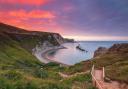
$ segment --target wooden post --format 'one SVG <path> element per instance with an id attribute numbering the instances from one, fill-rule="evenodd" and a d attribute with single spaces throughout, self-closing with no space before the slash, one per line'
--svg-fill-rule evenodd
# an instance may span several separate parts
<path id="1" fill-rule="evenodd" d="M 94 73 L 94 66 L 93 64 L 91 72 L 92 78 L 93 87 L 94 86 L 96 86 L 96 82 L 94 78 L 93 79 Z"/>
<path id="2" fill-rule="evenodd" d="M 94 64 L 92 67 L 92 73 L 94 76 Z"/>
<path id="3" fill-rule="evenodd" d="M 93 78 L 92 79 L 92 84 L 95 88 L 95 82 Z"/>
<path id="4" fill-rule="evenodd" d="M 104 66 L 102 72 L 103 70 L 103 81 L 105 77 L 105 71 Z"/>

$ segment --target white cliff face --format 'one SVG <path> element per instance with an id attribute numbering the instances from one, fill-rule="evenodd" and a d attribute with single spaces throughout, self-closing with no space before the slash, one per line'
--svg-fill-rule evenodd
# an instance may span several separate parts
<path id="1" fill-rule="evenodd" d="M 39 42 L 37 46 L 36 44 L 36 47 L 33 49 L 32 50 L 33 55 L 37 57 L 41 62 L 46 63 L 50 62 L 50 60 L 48 60 L 46 56 L 46 52 L 49 50 L 61 48 L 62 48 L 64 47 L 60 46 L 63 42 L 64 44 L 64 39 L 58 34 L 52 34 L 51 36 L 51 34 L 47 36 L 47 40 L 42 42 Z"/>
<path id="2" fill-rule="evenodd" d="M 33 55 L 37 57 L 40 61 L 44 63 L 48 63 L 52 61 L 48 60 L 48 58 L 46 56 L 46 52 L 49 50 L 61 48 L 65 48 L 62 46 L 53 46 L 50 42 L 46 41 L 44 42 L 42 43 L 44 44 L 38 45 L 31 51 L 33 51 Z"/>
<path id="3" fill-rule="evenodd" d="M 63 37 L 57 33 L 45 32 L 32 31 L 28 31 L 24 29 L 19 28 L 12 26 L 6 24 L 0 23 L 1 32 L 0 36 L 1 34 L 4 38 L 4 36 L 9 36 L 6 38 L 10 37 L 13 40 L 21 44 L 22 47 L 26 50 L 30 52 L 31 52 L 32 49 L 33 56 L 34 55 L 40 60 L 42 60 L 42 57 L 41 56 L 43 52 L 49 49 L 56 47 L 58 44 L 58 46 L 62 44 L 64 41 L 63 42 Z M 46 62 L 48 61 L 43 61 Z"/>
<path id="4" fill-rule="evenodd" d="M 45 41 L 45 43 L 44 41 L 42 45 L 36 45 L 36 46 L 33 50 L 32 48 L 33 54 L 34 55 L 42 62 L 45 63 L 51 62 L 49 61 L 48 60 L 43 58 L 44 55 L 42 54 L 53 47 L 54 46 L 47 41 Z"/>
<path id="5" fill-rule="evenodd" d="M 64 39 L 59 35 L 55 34 L 53 36 L 59 44 L 60 44 L 64 43 Z"/>

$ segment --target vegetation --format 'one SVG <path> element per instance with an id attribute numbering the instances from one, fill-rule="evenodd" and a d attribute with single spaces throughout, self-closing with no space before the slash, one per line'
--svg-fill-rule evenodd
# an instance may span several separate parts
<path id="1" fill-rule="evenodd" d="M 68 85 L 72 86 L 73 89 L 95 89 L 92 85 L 92 83 L 90 74 L 79 74 L 79 75 L 68 78 L 63 80 L 62 83 L 66 83 Z"/>
<path id="2" fill-rule="evenodd" d="M 128 78 L 127 80 L 128 76 L 128 59 L 127 61 L 128 55 L 128 44 L 120 44 L 118 48 L 117 46 L 117 48 L 113 46 L 113 47 L 110 48 L 108 52 L 102 55 L 100 55 L 100 56 L 93 59 L 93 63 L 94 63 L 96 67 L 101 67 L 105 66 L 105 68 L 106 76 L 113 80 L 117 80 L 121 82 L 125 82 L 128 83 Z M 113 48 L 115 49 L 112 49 Z"/>
<path id="3" fill-rule="evenodd" d="M 87 85 L 89 84 L 88 88 L 82 88 L 85 89 L 94 89 L 92 88 L 91 87 L 91 81 L 89 77 L 91 76 L 87 75 L 80 75 L 69 79 L 65 79 L 65 80 L 61 82 L 63 79 L 58 73 L 58 72 L 65 71 L 66 67 L 60 67 L 60 65 L 56 63 L 51 63 L 45 64 L 41 63 L 30 53 L 26 50 L 20 46 L 20 44 L 14 41 L 10 40 L 10 42 L 8 41 L 6 42 L 8 43 L 3 46 L 1 42 L 0 46 L 0 89 L 72 89 L 73 86 L 83 87 L 85 83 Z M 80 66 L 80 64 L 79 64 L 75 66 Z M 71 84 L 66 84 L 69 82 Z M 73 66 L 76 68 L 78 67 Z M 75 69 L 72 70 L 75 71 Z M 75 89 L 77 89 L 76 87 Z M 73 75 L 73 72 L 72 73 Z"/>
<path id="4" fill-rule="evenodd" d="M 90 71 L 90 70 L 92 66 L 92 64 L 90 60 L 86 61 L 83 61 L 72 66 L 66 67 L 63 69 L 63 72 L 70 75 L 71 74 L 78 73 L 79 72 L 83 72 Z"/>
<path id="5" fill-rule="evenodd" d="M 79 67 L 84 64 L 80 64 L 76 65 L 75 64 L 74 69 L 72 65 L 72 67 L 68 69 L 65 67 L 58 65 L 60 64 L 55 63 L 51 62 L 53 63 L 44 64 L 39 61 L 32 54 L 31 49 L 37 44 L 42 41 L 47 40 L 45 37 L 48 36 L 49 33 L 42 33 L 40 34 L 38 33 L 39 36 L 35 37 L 36 36 L 30 36 L 27 34 L 28 37 L 26 37 L 26 31 L 18 28 L 7 26 L 1 25 L 0 23 L 0 89 L 72 89 L 75 85 L 75 88 L 73 89 L 77 89 L 77 87 L 80 87 L 82 89 L 93 89 L 91 83 L 91 77 L 87 74 L 88 75 L 83 75 L 75 76 L 69 79 L 65 79 L 60 76 L 58 72 L 62 72 L 66 71 L 68 73 L 71 69 L 72 71 L 72 72 L 68 74 L 71 74 L 81 71 L 82 67 Z M 57 42 L 53 41 L 53 39 L 51 39 L 52 41 L 50 42 L 54 44 L 52 45 L 57 45 Z M 86 88 L 82 88 L 84 85 L 85 83 L 88 87 Z M 2 31 L 6 31 L 10 33 L 6 33 Z M 44 38 L 40 37 L 41 35 L 42 34 Z M 20 34 L 18 33 L 17 35 L 17 32 L 21 32 Z M 15 30 L 18 29 L 20 30 Z"/>
<path id="6" fill-rule="evenodd" d="M 36 46 L 34 45 L 39 44 L 43 41 L 47 40 L 53 44 L 54 45 L 58 45 L 58 44 L 55 39 L 54 41 L 52 36 L 51 40 L 50 38 L 49 40 L 48 35 L 51 35 L 51 33 L 43 33 L 35 32 L 34 33 L 39 35 L 30 35 L 34 32 L 30 32 L 32 33 L 28 34 L 28 31 L 26 31 L 22 29 L 17 28 L 6 25 L 0 24 L 0 89 L 73 89 L 94 89 L 96 88 L 92 87 L 90 74 L 82 74 L 68 78 L 63 78 L 59 75 L 59 71 L 68 75 L 72 75 L 78 72 L 84 72 L 89 71 L 93 63 L 97 66 L 95 67 L 101 67 L 105 66 L 106 76 L 114 80 L 120 80 L 118 81 L 128 82 L 127 77 L 128 79 L 128 59 L 127 61 L 128 55 L 128 46 L 123 47 L 115 51 L 115 49 L 107 53 L 95 58 L 92 60 L 88 61 L 84 61 L 75 65 L 67 67 L 61 66 L 57 63 L 53 63 L 44 64 L 39 61 L 33 56 L 31 50 Z M 3 32 L 6 30 L 7 33 Z M 25 34 L 23 33 L 27 33 L 27 36 L 26 34 Z M 18 33 L 21 32 L 20 34 Z"/>

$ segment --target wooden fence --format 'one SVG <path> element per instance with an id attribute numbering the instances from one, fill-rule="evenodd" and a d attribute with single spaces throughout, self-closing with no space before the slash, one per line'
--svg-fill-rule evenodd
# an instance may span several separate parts
<path id="1" fill-rule="evenodd" d="M 97 87 L 99 89 L 104 89 L 102 85 L 101 86 L 100 81 L 97 80 L 95 76 L 95 68 L 93 64 L 92 68 L 91 73 L 92 78 L 93 86 Z M 101 81 L 104 81 L 105 74 L 104 71 L 104 66 L 102 69 L 102 78 L 103 80 Z"/>

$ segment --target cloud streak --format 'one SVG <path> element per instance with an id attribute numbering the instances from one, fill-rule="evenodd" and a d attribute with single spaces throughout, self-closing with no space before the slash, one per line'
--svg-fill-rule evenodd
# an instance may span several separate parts
<path id="1" fill-rule="evenodd" d="M 118 38 L 122 37 L 122 39 L 126 39 L 121 36 L 127 37 L 128 35 L 128 17 L 127 19 L 128 13 L 128 1 L 124 0 L 101 0 L 103 1 L 97 0 L 0 0 L 0 21 L 6 23 L 16 26 L 26 28 L 30 30 L 46 31 L 57 32 L 58 32 L 64 35 L 72 35 L 72 37 L 77 35 L 81 36 L 103 36 L 110 37 L 113 39 L 120 39 Z M 83 37 L 81 39 L 87 39 L 89 38 Z M 112 37 L 114 36 L 115 38 Z M 99 39 L 98 37 L 96 38 Z"/>
<path id="2" fill-rule="evenodd" d="M 34 18 L 41 19 L 39 18 L 51 19 L 55 18 L 55 16 L 52 12 L 48 11 L 38 10 L 33 10 L 28 12 L 24 10 L 20 10 L 16 11 L 10 11 L 5 13 L 8 13 L 9 16 L 17 17 L 22 18 Z"/>
<path id="3" fill-rule="evenodd" d="M 0 3 L 5 4 L 5 3 L 8 4 L 16 4 L 29 5 L 42 5 L 47 3 L 51 1 L 52 0 L 0 0 Z"/>
<path id="4" fill-rule="evenodd" d="M 24 10 L 20 10 L 18 11 L 4 11 L 0 12 L 0 21 L 6 23 L 13 25 L 18 26 L 25 28 L 25 27 L 28 28 L 28 27 L 31 28 L 29 27 L 33 28 L 31 27 L 36 24 L 37 25 L 42 26 L 40 25 L 41 23 L 43 27 L 43 24 L 49 24 L 48 21 L 52 21 L 53 18 L 54 20 L 56 16 L 51 12 L 49 11 L 37 10 L 33 10 L 28 12 Z M 33 25 L 32 23 L 33 21 Z M 34 19 L 36 20 L 33 20 Z"/>
<path id="5" fill-rule="evenodd" d="M 12 11 L 1 11 L 0 14 L 0 20 L 1 22 L 13 25 L 19 27 L 30 30 L 39 30 L 37 31 L 42 30 L 43 32 L 45 28 L 45 30 L 48 29 L 48 25 L 52 24 L 51 25 L 51 27 L 54 23 L 53 21 L 56 17 L 51 11 L 41 10 L 36 10 L 28 11 L 28 12 L 24 10 L 20 10 L 16 11 L 18 10 L 14 10 Z"/>

